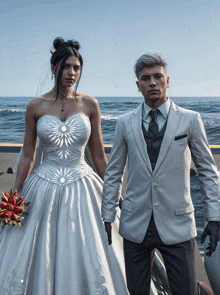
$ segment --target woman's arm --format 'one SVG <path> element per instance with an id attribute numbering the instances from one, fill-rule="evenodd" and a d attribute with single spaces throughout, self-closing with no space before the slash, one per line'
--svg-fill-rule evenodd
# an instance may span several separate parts
<path id="1" fill-rule="evenodd" d="M 101 118 L 99 106 L 98 102 L 93 98 L 90 101 L 90 109 L 91 113 L 90 117 L 91 125 L 91 133 L 89 141 L 89 145 L 91 152 L 92 159 L 98 174 L 104 180 L 104 176 L 107 165 L 107 159 L 104 150 L 104 149 L 101 126 Z"/>
<path id="2" fill-rule="evenodd" d="M 16 188 L 18 192 L 22 186 L 27 177 L 28 177 L 33 165 L 35 156 L 36 146 L 37 141 L 36 124 L 36 118 L 34 110 L 36 104 L 32 101 L 28 104 L 25 117 L 25 135 L 23 149 L 22 155 L 20 161 L 17 172 L 14 188 Z"/>

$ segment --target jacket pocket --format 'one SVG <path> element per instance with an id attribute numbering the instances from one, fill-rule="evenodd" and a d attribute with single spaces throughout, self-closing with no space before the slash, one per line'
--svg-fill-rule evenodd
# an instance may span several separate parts
<path id="1" fill-rule="evenodd" d="M 181 215 L 190 213 L 194 212 L 194 207 L 191 203 L 191 205 L 187 205 L 189 206 L 183 208 L 179 208 L 175 209 L 175 215 Z"/>
<path id="2" fill-rule="evenodd" d="M 181 140 L 179 139 L 185 138 L 189 135 L 185 134 L 184 134 L 182 135 L 176 136 L 174 139 L 174 141 Z"/>
<path id="3" fill-rule="evenodd" d="M 122 205 L 122 210 L 127 210 L 125 211 L 131 212 L 132 210 L 133 209 L 131 204 L 129 203 L 125 203 L 123 200 Z"/>

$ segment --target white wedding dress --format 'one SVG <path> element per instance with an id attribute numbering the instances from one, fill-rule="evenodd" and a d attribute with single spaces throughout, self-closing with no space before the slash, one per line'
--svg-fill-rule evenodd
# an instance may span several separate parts
<path id="1" fill-rule="evenodd" d="M 111 295 L 115 294 L 119 295 L 128 294 L 125 279 L 122 239 L 117 232 L 117 221 L 113 228 L 113 243 L 110 247 L 107 242 L 107 237 L 100 214 L 101 196 L 103 181 L 84 160 L 84 150 L 90 135 L 91 128 L 89 118 L 83 114 L 76 114 L 69 117 L 64 123 L 54 116 L 46 115 L 40 118 L 37 123 L 37 133 L 44 150 L 44 161 L 33 171 L 20 190 L 19 195 L 23 196 L 26 202 L 31 202 L 27 209 L 29 215 L 25 217 L 22 229 L 18 225 L 14 227 L 8 226 L 0 230 L 0 295 L 6 295 Z"/>
<path id="2" fill-rule="evenodd" d="M 24 197 L 26 202 L 31 202 L 27 209 L 28 215 L 24 218 L 22 229 L 18 225 L 14 227 L 8 226 L 0 230 L 0 295 L 128 295 L 125 277 L 125 271 L 122 239 L 118 233 L 119 213 L 113 226 L 113 243 L 110 247 L 107 242 L 107 238 L 100 212 L 103 181 L 86 162 L 84 158 L 85 148 L 91 132 L 90 122 L 87 116 L 81 113 L 72 115 L 64 123 L 56 117 L 50 115 L 46 115 L 40 118 L 37 123 L 37 134 L 40 140 L 40 145 L 38 149 L 43 150 L 43 162 L 41 163 L 41 151 L 38 150 L 38 158 L 30 175 L 20 190 L 19 195 Z M 154 285 L 151 281 L 151 294 L 158 294 Z"/>

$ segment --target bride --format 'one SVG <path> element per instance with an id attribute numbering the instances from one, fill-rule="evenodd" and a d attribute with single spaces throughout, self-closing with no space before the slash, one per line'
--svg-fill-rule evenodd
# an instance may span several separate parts
<path id="1" fill-rule="evenodd" d="M 94 98 L 76 92 L 82 72 L 83 62 L 82 58 L 78 51 L 80 47 L 79 43 L 71 40 L 66 42 L 61 38 L 55 38 L 54 43 L 54 51 L 51 58 L 51 68 L 55 81 L 54 88 L 47 93 L 32 100 L 27 106 L 25 122 L 25 136 L 22 155 L 18 168 L 15 186 L 19 195 L 24 197 L 26 202 L 31 202 L 27 210 L 29 214 L 24 220 L 22 228 L 8 226 L 0 232 L 0 295 L 54 295 L 115 294 L 119 295 L 128 294 L 125 280 L 122 242 L 115 227 L 114 246 L 109 246 L 107 241 L 106 234 L 100 214 L 101 196 L 104 175 L 107 163 L 104 151 L 102 138 L 99 106 Z M 31 171 L 34 161 L 38 136 L 44 151 L 44 161 L 35 169 Z M 97 175 L 84 159 L 84 152 L 88 141 Z M 75 91 L 71 89 L 75 84 Z"/>

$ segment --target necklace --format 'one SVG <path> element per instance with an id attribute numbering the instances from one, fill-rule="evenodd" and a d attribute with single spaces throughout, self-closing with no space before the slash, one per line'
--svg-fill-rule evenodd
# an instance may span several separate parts
<path id="1" fill-rule="evenodd" d="M 64 113 L 64 109 L 65 101 L 64 100 L 71 91 L 73 89 L 70 89 L 70 90 L 65 93 L 66 94 L 60 93 L 58 94 L 58 98 L 62 99 L 61 100 L 62 107 L 61 110 L 62 115 Z M 57 94 L 55 90 L 54 89 L 53 87 L 52 92 L 56 95 Z"/>

